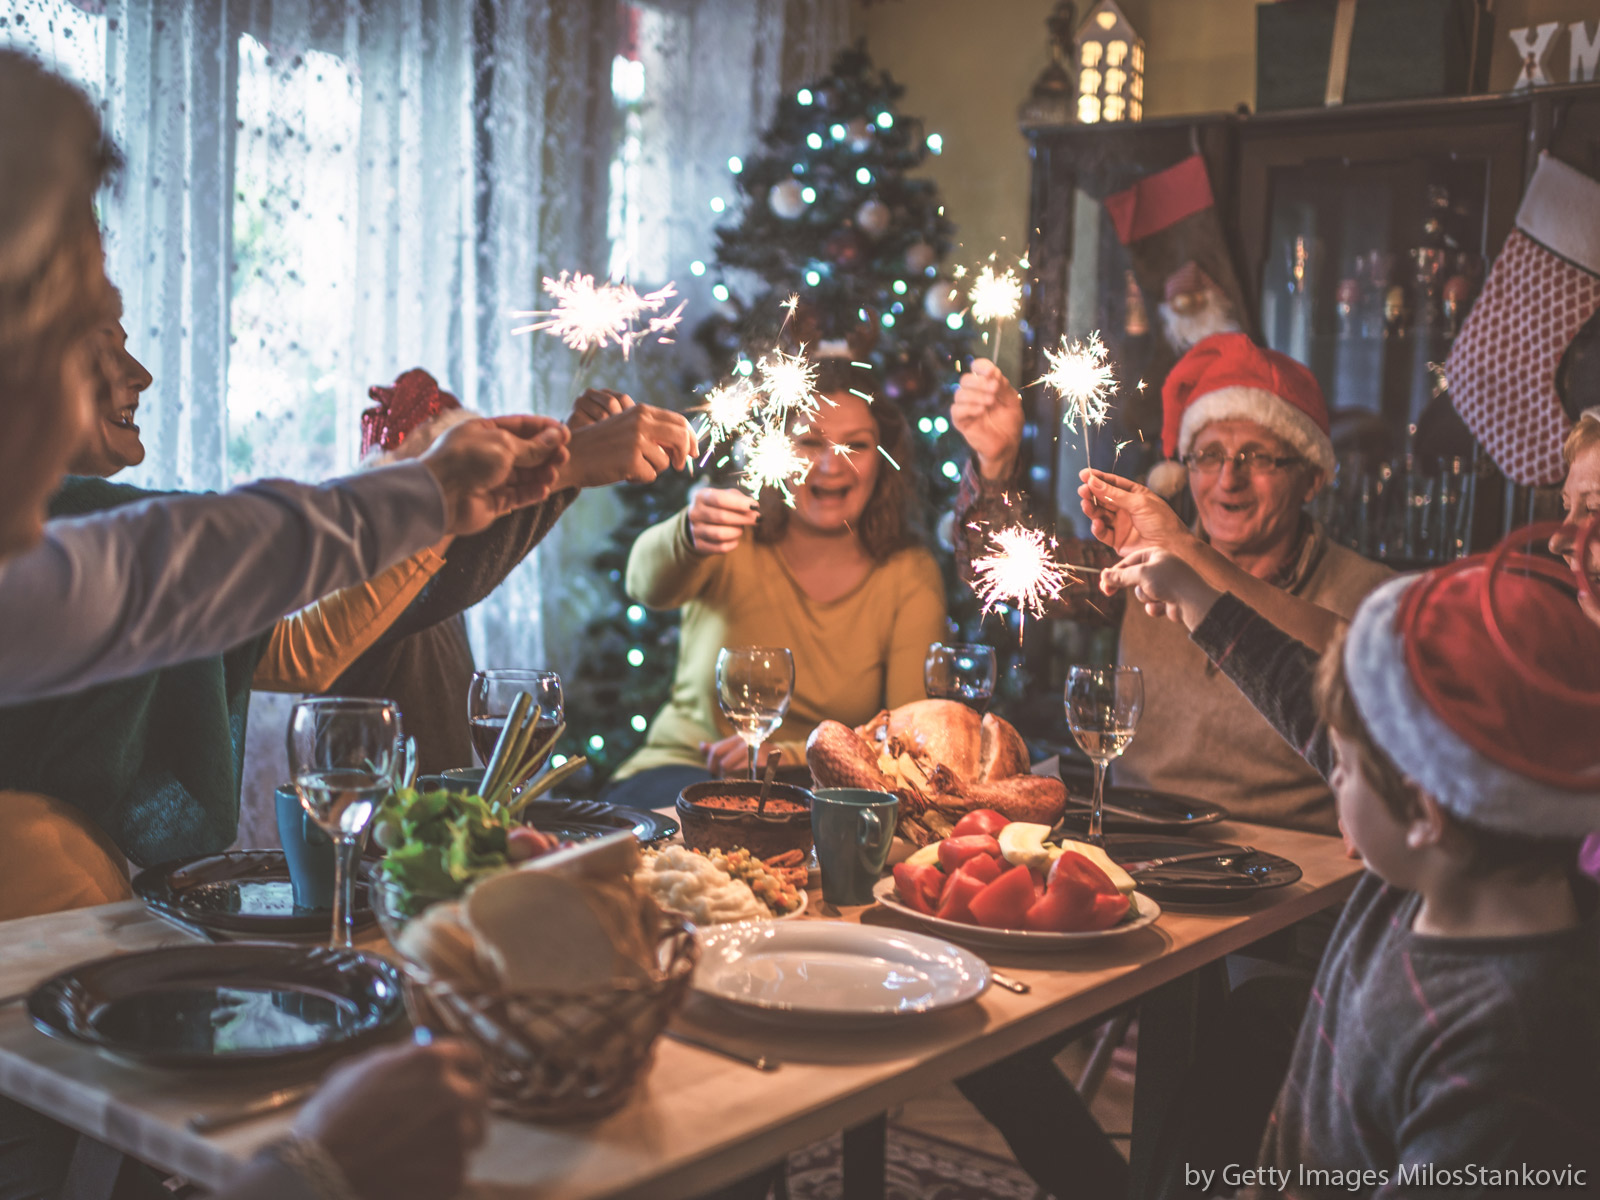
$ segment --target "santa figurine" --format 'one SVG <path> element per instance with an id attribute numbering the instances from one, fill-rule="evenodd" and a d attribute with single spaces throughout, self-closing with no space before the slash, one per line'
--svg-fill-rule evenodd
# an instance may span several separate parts
<path id="1" fill-rule="evenodd" d="M 1174 350 L 1181 354 L 1213 334 L 1235 332 L 1242 330 L 1237 309 L 1227 295 L 1193 260 L 1189 260 L 1167 278 L 1159 311 L 1165 336 Z"/>

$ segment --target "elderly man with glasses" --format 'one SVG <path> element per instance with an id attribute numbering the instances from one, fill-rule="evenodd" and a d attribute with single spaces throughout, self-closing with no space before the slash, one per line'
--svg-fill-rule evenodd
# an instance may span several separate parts
<path id="1" fill-rule="evenodd" d="M 1203 339 L 1176 364 L 1163 386 L 1163 447 L 1171 457 L 1152 473 L 1152 484 L 1170 495 L 1187 482 L 1199 516 L 1193 538 L 1154 491 L 1101 472 L 1088 472 L 1080 492 L 1099 542 L 1064 545 L 1064 558 L 1098 566 L 1141 546 L 1161 543 L 1189 557 L 1202 573 L 1308 644 L 1321 645 L 1386 576 L 1387 569 L 1331 542 L 1304 507 L 1333 474 L 1334 460 L 1325 403 L 1312 373 L 1289 357 L 1257 346 L 1243 333 L 1222 333 Z M 1119 625 L 1119 661 L 1143 670 L 1145 698 L 1142 732 L 1116 766 L 1118 783 L 1194 795 L 1220 803 L 1241 819 L 1332 834 L 1338 826 L 1326 782 L 1274 730 L 1181 627 L 1134 604 L 1105 599 L 1090 578 L 1073 584 L 1061 598 L 1055 614 Z M 1016 520 L 1004 497 L 1021 490 L 1018 466 L 1023 416 L 1018 394 L 991 363 L 981 360 L 963 377 L 953 405 L 952 420 L 972 449 L 956 510 L 963 566 L 982 549 L 987 530 Z M 1315 606 L 1285 604 L 1285 594 Z"/>

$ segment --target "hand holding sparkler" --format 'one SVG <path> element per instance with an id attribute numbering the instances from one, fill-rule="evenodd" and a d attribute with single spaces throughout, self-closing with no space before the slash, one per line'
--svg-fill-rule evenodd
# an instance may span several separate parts
<path id="1" fill-rule="evenodd" d="M 651 406 L 635 404 L 628 396 L 615 397 L 620 412 L 583 423 L 571 430 L 570 457 L 559 476 L 558 488 L 606 486 L 617 482 L 650 483 L 669 468 L 682 469 L 697 451 L 697 440 L 687 420 L 679 413 Z"/>
<path id="2" fill-rule="evenodd" d="M 759 508 L 756 500 L 739 490 L 705 487 L 696 492 L 686 512 L 691 543 L 697 553 L 704 555 L 729 553 L 739 545 L 746 528 L 755 526 L 759 515 Z"/>
<path id="3" fill-rule="evenodd" d="M 573 409 L 566 422 L 569 429 L 575 431 L 583 427 L 619 414 L 634 406 L 635 402 L 628 395 L 606 389 L 588 388 L 574 403 Z"/>
<path id="4" fill-rule="evenodd" d="M 962 375 L 952 403 L 951 422 L 973 451 L 981 477 L 987 481 L 1001 483 L 1008 481 L 1015 467 L 1021 443 L 1024 419 L 1020 396 L 992 361 L 980 358 L 974 361 L 969 372 Z"/>
<path id="5" fill-rule="evenodd" d="M 1126 556 L 1114 566 L 1105 569 L 1101 576 L 1100 588 L 1108 597 L 1125 588 L 1131 589 L 1134 601 L 1143 604 L 1148 615 L 1167 618 L 1182 624 L 1191 632 L 1198 627 L 1222 593 L 1206 581 L 1196 569 L 1177 554 L 1157 546 L 1146 546 Z"/>
<path id="6" fill-rule="evenodd" d="M 1111 473 L 1090 468 L 1081 471 L 1078 491 L 1083 512 L 1091 518 L 1093 536 L 1123 556 L 1148 547 L 1174 548 L 1194 539 L 1194 535 L 1185 527 L 1171 507 L 1155 492 L 1133 481 Z"/>

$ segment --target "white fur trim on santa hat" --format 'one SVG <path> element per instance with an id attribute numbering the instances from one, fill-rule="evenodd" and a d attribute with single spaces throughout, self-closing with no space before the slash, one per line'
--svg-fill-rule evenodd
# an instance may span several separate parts
<path id="1" fill-rule="evenodd" d="M 1413 574 L 1386 582 L 1363 602 L 1351 624 L 1344 649 L 1344 664 L 1351 696 L 1372 738 L 1402 772 L 1453 814 L 1483 827 L 1535 836 L 1584 836 L 1600 827 L 1600 792 L 1572 792 L 1532 780 L 1485 757 L 1461 738 L 1428 705 L 1409 675 L 1403 641 L 1395 629 L 1395 614 L 1405 591 L 1419 579 Z"/>
<path id="2" fill-rule="evenodd" d="M 1197 434 L 1207 425 L 1221 420 L 1248 420 L 1260 425 L 1282 439 L 1323 473 L 1323 483 L 1331 479 L 1336 464 L 1330 439 L 1305 413 L 1273 393 L 1263 389 L 1231 385 L 1211 391 L 1191 402 L 1183 413 L 1179 430 L 1178 458 L 1188 455 Z"/>
<path id="3" fill-rule="evenodd" d="M 1188 472 L 1184 464 L 1174 459 L 1164 459 L 1153 466 L 1146 480 L 1146 486 L 1165 499 L 1170 500 L 1181 492 L 1187 483 Z"/>

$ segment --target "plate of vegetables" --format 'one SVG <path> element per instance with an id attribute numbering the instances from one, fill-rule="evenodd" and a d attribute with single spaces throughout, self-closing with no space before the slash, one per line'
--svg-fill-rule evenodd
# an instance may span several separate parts
<path id="1" fill-rule="evenodd" d="M 976 945 L 1039 952 L 1081 947 L 1146 928 L 1160 917 L 1160 905 L 1135 889 L 1133 879 L 1096 847 L 1074 842 L 1046 843 L 1049 825 L 1013 822 L 991 809 L 966 813 L 950 836 L 920 850 L 874 886 L 874 898 L 884 907 L 902 913 L 946 937 Z"/>

